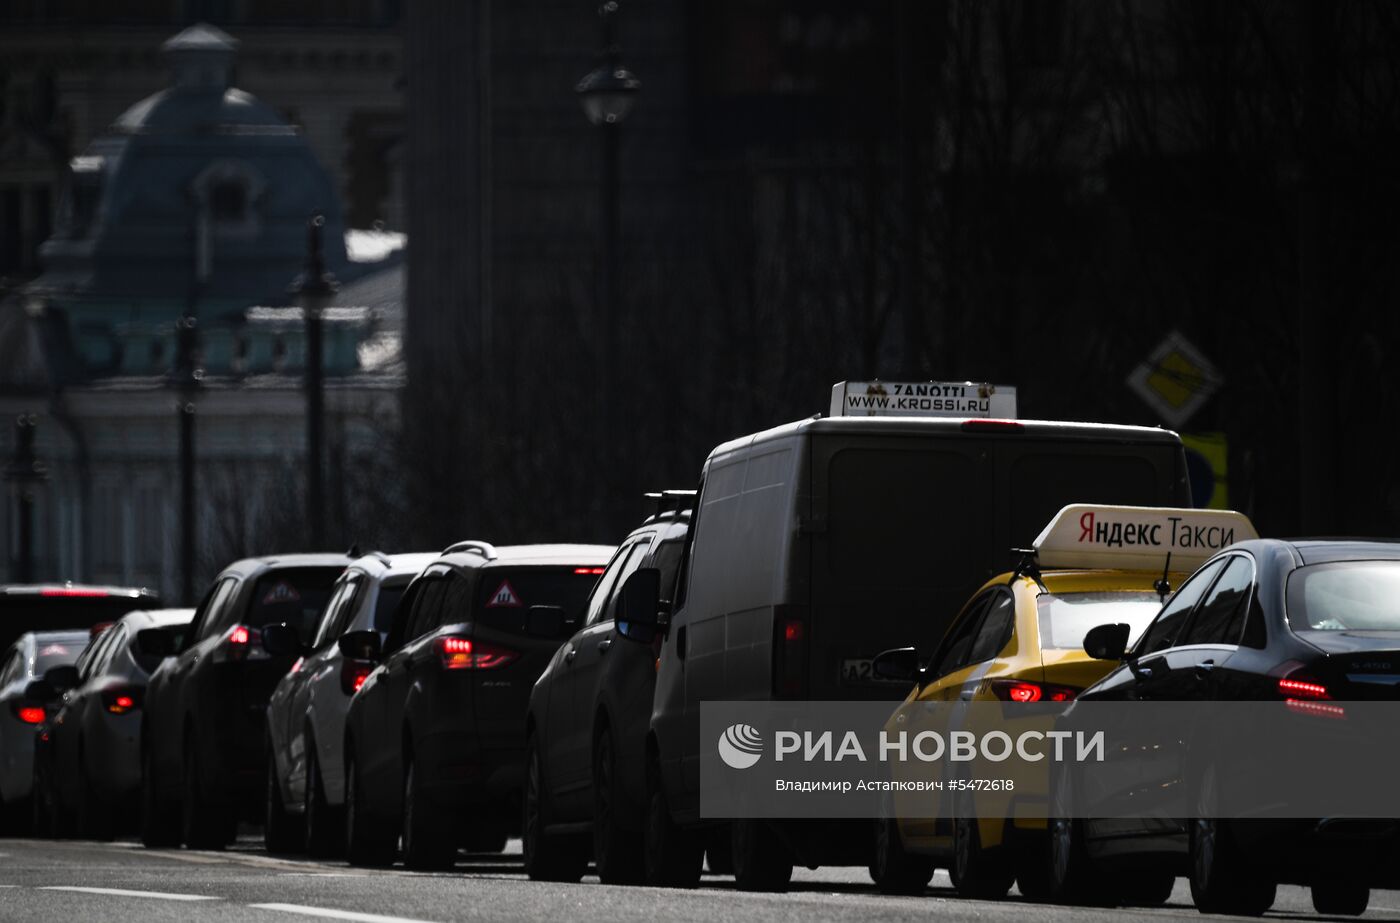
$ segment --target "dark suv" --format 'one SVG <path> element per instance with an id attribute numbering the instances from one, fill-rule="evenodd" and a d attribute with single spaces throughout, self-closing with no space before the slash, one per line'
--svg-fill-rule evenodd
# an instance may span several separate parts
<path id="1" fill-rule="evenodd" d="M 605 883 L 627 883 L 639 877 L 642 828 L 646 813 L 644 764 L 655 678 L 656 650 L 642 645 L 615 642 L 615 613 L 620 586 L 638 567 L 658 568 L 667 597 L 675 583 L 690 520 L 695 491 L 668 491 L 654 496 L 658 511 L 626 537 L 589 597 L 583 624 L 555 655 L 533 688 L 527 720 L 527 765 L 523 833 L 526 870 L 533 879 L 578 880 L 585 870 L 590 846 L 587 835 L 578 835 L 580 824 L 592 829 L 592 850 L 599 877 Z"/>
<path id="2" fill-rule="evenodd" d="M 207 592 L 178 651 L 169 650 L 172 634 L 148 630 L 138 633 L 138 643 L 146 656 L 169 656 L 152 675 L 147 689 L 142 728 L 142 841 L 150 847 L 184 844 L 200 848 L 221 848 L 231 842 L 239 819 L 261 822 L 263 812 L 266 724 L 265 711 L 272 690 L 297 658 L 290 654 L 273 656 L 261 644 L 261 630 L 267 625 L 287 623 L 305 636 L 328 598 L 332 585 L 350 561 L 345 555 L 302 554 L 241 560 L 225 568 Z"/>
<path id="3" fill-rule="evenodd" d="M 614 548 L 594 545 L 532 545 L 499 547 L 476 541 L 452 545 L 411 583 L 400 603 L 381 652 L 379 635 L 373 631 L 348 632 L 338 643 L 347 658 L 381 661 L 352 699 L 346 723 L 347 851 L 352 864 L 382 864 L 391 861 L 401 832 L 404 863 L 413 868 L 450 867 L 459 845 L 482 851 L 499 850 L 518 822 L 525 747 L 524 718 L 531 687 L 561 642 L 564 624 L 576 624 L 588 595 Z"/>

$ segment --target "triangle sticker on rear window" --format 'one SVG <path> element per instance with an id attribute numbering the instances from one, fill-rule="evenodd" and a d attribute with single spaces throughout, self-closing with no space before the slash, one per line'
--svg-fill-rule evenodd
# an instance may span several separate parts
<path id="1" fill-rule="evenodd" d="M 519 607 L 523 604 L 508 580 L 504 580 L 486 604 L 487 607 Z"/>

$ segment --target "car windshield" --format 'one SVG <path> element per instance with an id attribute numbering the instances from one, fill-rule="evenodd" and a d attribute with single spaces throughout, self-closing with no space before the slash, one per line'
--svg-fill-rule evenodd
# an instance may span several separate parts
<path id="1" fill-rule="evenodd" d="M 1042 649 L 1075 650 L 1082 648 L 1085 635 L 1093 628 L 1103 624 L 1124 623 L 1130 626 L 1130 643 L 1136 640 L 1162 607 L 1161 598 L 1153 591 L 1115 591 L 1054 594 L 1042 594 L 1038 599 L 1038 611 Z"/>
<path id="2" fill-rule="evenodd" d="M 1369 631 L 1400 631 L 1400 561 L 1354 561 L 1304 566 L 1292 572 L 1287 584 L 1287 612 L 1289 623 L 1294 630 L 1334 631 L 1356 630 Z"/>

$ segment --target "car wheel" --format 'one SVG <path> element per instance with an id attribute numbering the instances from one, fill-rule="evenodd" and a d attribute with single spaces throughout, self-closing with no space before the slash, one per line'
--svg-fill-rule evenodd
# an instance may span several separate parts
<path id="1" fill-rule="evenodd" d="M 536 738 L 532 733 L 527 742 L 527 764 L 524 795 L 522 799 L 522 845 L 525 868 L 530 880 L 578 882 L 582 877 L 587 865 L 587 841 L 583 837 L 551 835 L 545 831 L 549 821 L 548 808 Z"/>
<path id="2" fill-rule="evenodd" d="M 32 797 L 38 810 L 35 816 L 36 836 L 52 838 L 71 838 L 77 833 L 73 810 L 60 800 L 51 772 L 44 772 L 36 759 L 32 787 Z"/>
<path id="3" fill-rule="evenodd" d="M 155 773 L 153 757 L 143 747 L 142 754 L 141 817 L 140 834 L 143 845 L 149 848 L 169 848 L 179 846 L 182 825 L 179 805 L 161 796 L 160 780 Z"/>
<path id="4" fill-rule="evenodd" d="M 1049 899 L 1059 903 L 1098 906 L 1107 906 L 1116 902 L 1103 885 L 1095 865 L 1088 855 L 1085 847 L 1082 820 L 1067 818 L 1049 818 L 1048 823 L 1046 884 Z"/>
<path id="5" fill-rule="evenodd" d="M 881 892 L 887 894 L 915 895 L 924 893 L 937 867 L 932 857 L 908 853 L 904 848 L 897 821 L 887 814 L 875 820 L 874 829 L 875 845 L 873 861 L 870 868 L 871 877 Z"/>
<path id="6" fill-rule="evenodd" d="M 304 737 L 306 741 L 307 763 L 304 803 L 305 847 L 307 853 L 315 857 L 332 857 L 343 848 L 345 839 L 343 809 L 334 809 L 327 803 L 321 771 L 313 737 L 308 733 Z"/>
<path id="7" fill-rule="evenodd" d="M 266 793 L 265 802 L 264 837 L 266 851 L 276 854 L 288 854 L 300 851 L 304 841 L 304 833 L 295 817 L 286 809 L 272 744 L 269 740 L 267 747 Z"/>
<path id="8" fill-rule="evenodd" d="M 607 884 L 634 884 L 642 879 L 644 871 L 641 859 L 639 831 L 628 829 L 622 821 L 620 807 L 622 795 L 616 769 L 616 763 L 611 732 L 605 728 L 599 735 L 594 747 L 593 772 L 593 850 L 596 869 L 601 882 Z"/>
<path id="9" fill-rule="evenodd" d="M 653 764 L 648 773 L 648 807 L 644 837 L 644 861 L 647 883 L 656 886 L 691 888 L 698 886 L 703 858 L 704 843 L 696 834 L 677 825 L 672 818 L 661 780 L 659 767 Z"/>
<path id="10" fill-rule="evenodd" d="M 395 837 L 391 828 L 377 820 L 369 809 L 367 802 L 368 795 L 363 786 L 359 768 L 352 752 L 346 756 L 346 837 L 345 851 L 348 862 L 354 866 L 377 867 L 389 866 L 392 862 L 395 848 Z"/>
<path id="11" fill-rule="evenodd" d="M 966 802 L 954 820 L 953 839 L 953 863 L 950 872 L 954 885 L 961 897 L 994 900 L 1005 897 L 1015 879 L 1015 870 L 1002 848 L 989 849 L 982 846 L 978 819 L 972 815 L 972 803 Z"/>
<path id="12" fill-rule="evenodd" d="M 234 826 L 230 814 L 221 801 L 207 791 L 207 781 L 198 757 L 197 742 L 192 735 L 187 738 L 183 758 L 183 842 L 188 849 L 223 850 L 233 838 Z"/>
<path id="13" fill-rule="evenodd" d="M 728 824 L 715 828 L 707 839 L 705 849 L 705 867 L 711 875 L 730 876 L 734 874 L 732 835 Z"/>
<path id="14" fill-rule="evenodd" d="M 1316 912 L 1322 915 L 1359 916 L 1365 912 L 1369 904 L 1370 890 L 1365 884 L 1343 880 L 1314 883 L 1311 888 L 1312 903 Z"/>
<path id="15" fill-rule="evenodd" d="M 402 845 L 403 860 L 406 867 L 415 870 L 444 870 L 452 867 L 455 860 L 455 847 L 443 830 L 442 815 L 423 788 L 422 774 L 414 757 L 410 754 L 404 757 L 404 772 Z"/>
<path id="16" fill-rule="evenodd" d="M 51 838 L 55 835 L 52 820 L 52 806 L 49 799 L 46 795 L 44 781 L 40 773 L 36 771 L 33 776 L 30 798 L 30 830 L 33 837 L 40 838 Z"/>
<path id="17" fill-rule="evenodd" d="M 771 822 L 754 819 L 737 819 L 731 823 L 731 844 L 735 881 L 738 889 L 753 891 L 784 891 L 790 882 L 793 871 L 793 861 L 790 849 L 774 828 Z"/>
<path id="18" fill-rule="evenodd" d="M 1199 818 L 1192 821 L 1190 827 L 1190 885 L 1193 901 L 1200 912 L 1255 916 L 1261 915 L 1272 906 L 1276 895 L 1276 884 L 1249 866 L 1235 843 L 1228 827 L 1213 819 Z"/>
<path id="19" fill-rule="evenodd" d="M 1128 873 L 1119 878 L 1117 890 L 1122 903 L 1129 906 L 1152 907 L 1166 904 L 1174 891 L 1177 875 L 1171 870 L 1145 870 Z"/>
<path id="20" fill-rule="evenodd" d="M 0 835 L 7 836 L 21 836 L 28 835 L 33 827 L 34 816 L 33 797 L 25 798 L 6 802 L 0 792 Z"/>

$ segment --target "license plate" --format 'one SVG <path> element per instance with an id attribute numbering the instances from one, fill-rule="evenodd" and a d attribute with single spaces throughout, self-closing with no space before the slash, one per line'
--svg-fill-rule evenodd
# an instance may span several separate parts
<path id="1" fill-rule="evenodd" d="M 847 684 L 870 683 L 875 681 L 872 669 L 872 658 L 849 658 L 842 661 L 841 674 L 842 682 Z"/>

